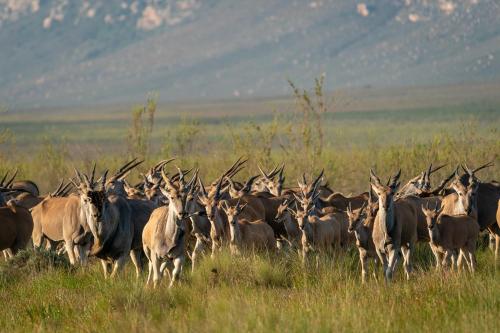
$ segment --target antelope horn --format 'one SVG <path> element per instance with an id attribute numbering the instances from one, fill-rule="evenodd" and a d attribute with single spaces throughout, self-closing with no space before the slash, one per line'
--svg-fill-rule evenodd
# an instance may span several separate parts
<path id="1" fill-rule="evenodd" d="M 89 179 L 87 175 L 86 174 L 82 175 L 84 176 L 84 181 L 87 187 L 89 188 L 93 188 L 92 184 L 91 184 Z"/>
<path id="2" fill-rule="evenodd" d="M 257 166 L 259 170 L 263 177 L 267 179 L 267 180 L 271 180 L 270 179 L 267 174 L 263 171 L 260 165 Z"/>
<path id="3" fill-rule="evenodd" d="M 18 173 L 18 172 L 17 168 L 13 175 L 10 179 L 4 186 L 6 187 L 10 187 L 11 185 Z"/>
<path id="4" fill-rule="evenodd" d="M 107 175 L 109 170 L 106 170 L 103 174 L 102 178 L 101 176 L 102 182 L 101 181 L 102 186 L 102 189 L 104 192 L 105 188 L 106 181 Z"/>
<path id="5" fill-rule="evenodd" d="M 203 196 L 207 196 L 207 193 L 202 181 L 201 177 L 198 177 L 198 181 L 200 189 L 201 193 L 202 191 Z"/>
<path id="6" fill-rule="evenodd" d="M 63 178 L 60 183 L 56 190 L 50 194 L 53 196 L 57 196 L 57 195 L 62 188 L 64 184 L 64 178 Z"/>
<path id="7" fill-rule="evenodd" d="M 0 187 L 3 187 L 4 185 L 4 183 L 9 173 L 9 172 L 8 170 L 0 182 Z"/>
<path id="8" fill-rule="evenodd" d="M 180 174 L 179 172 L 175 174 L 171 177 L 172 182 L 176 181 L 180 179 Z M 187 170 L 182 170 L 183 176 L 185 176 L 189 174 L 192 170 L 192 168 Z"/>
<path id="9" fill-rule="evenodd" d="M 392 184 L 396 184 L 398 181 L 401 175 L 401 169 L 399 169 L 399 170 L 392 178 Z"/>
<path id="10" fill-rule="evenodd" d="M 236 166 L 230 170 L 232 171 L 227 172 L 225 175 L 225 176 L 232 177 L 234 176 L 244 168 L 243 166 L 248 160 L 249 159 L 244 159 L 246 160 L 241 161 L 234 165 Z"/>
<path id="11" fill-rule="evenodd" d="M 83 178 L 79 171 L 75 168 L 74 169 L 75 173 L 78 181 L 81 183 L 83 182 Z"/>
<path id="12" fill-rule="evenodd" d="M 473 174 L 480 170 L 482 170 L 482 169 L 494 166 L 494 162 L 492 161 L 489 162 L 477 168 L 472 171 Z"/>
<path id="13" fill-rule="evenodd" d="M 175 160 L 175 158 L 170 158 L 172 159 L 163 160 L 157 163 L 153 168 L 154 171 L 157 172 L 161 170 L 167 164 Z"/>
<path id="14" fill-rule="evenodd" d="M 371 181 L 375 181 L 375 185 L 381 186 L 381 184 L 380 180 L 376 175 L 373 170 L 373 169 L 370 168 L 370 171 Z"/>
<path id="15" fill-rule="evenodd" d="M 278 174 L 280 169 L 278 169 L 278 165 L 276 165 L 271 171 L 268 175 L 268 178 L 272 179 L 273 178 Z"/>
<path id="16" fill-rule="evenodd" d="M 324 168 L 316 179 L 311 185 L 312 188 L 307 195 L 307 197 L 311 196 L 315 194 L 319 186 L 324 173 Z"/>
<path id="17" fill-rule="evenodd" d="M 94 183 L 95 174 L 96 168 L 96 164 L 94 161 L 94 163 L 91 174 L 90 182 L 93 183 Z"/>
<path id="18" fill-rule="evenodd" d="M 446 163 L 444 164 L 443 164 L 435 168 L 430 170 L 429 173 L 429 175 L 436 172 L 449 164 Z M 432 164 L 431 165 L 432 167 Z"/>
<path id="19" fill-rule="evenodd" d="M 251 177 L 247 180 L 242 189 L 242 191 L 246 192 L 250 192 L 251 188 L 251 187 L 253 183 L 259 176 L 257 175 L 252 177 Z"/>
<path id="20" fill-rule="evenodd" d="M 184 183 L 184 174 L 182 170 L 177 166 L 175 166 L 178 171 L 179 178 L 178 179 L 180 183 Z"/>
<path id="21" fill-rule="evenodd" d="M 430 176 L 430 175 L 432 172 L 432 164 L 431 162 L 426 173 Z"/>
<path id="22" fill-rule="evenodd" d="M 446 185 L 451 179 L 455 177 L 455 176 L 458 171 L 458 166 L 457 169 L 453 172 L 445 179 L 433 190 L 430 192 L 434 195 L 436 195 L 443 190 Z"/>
<path id="23" fill-rule="evenodd" d="M 465 162 L 463 166 L 462 164 L 462 167 L 467 174 L 471 176 L 473 176 L 473 171 L 469 169 L 466 163 Z"/>
<path id="24" fill-rule="evenodd" d="M 122 167 L 113 177 L 115 179 L 125 178 L 124 176 L 131 170 L 144 162 L 144 160 L 141 160 L 136 162 L 130 163 L 128 163 L 126 167 Z"/>
<path id="25" fill-rule="evenodd" d="M 241 161 L 243 157 L 240 157 L 234 164 L 217 179 L 211 184 L 214 185 L 218 183 L 226 177 L 233 177 L 237 172 L 241 171 L 242 168 L 241 168 L 243 164 L 244 164 L 248 161 L 247 159 L 242 161 Z"/>
<path id="26" fill-rule="evenodd" d="M 226 176 L 225 179 L 228 182 L 230 187 L 234 190 L 236 190 L 235 184 L 234 183 L 231 178 L 230 178 Z"/>
<path id="27" fill-rule="evenodd" d="M 172 188 L 173 188 L 173 185 L 171 181 L 165 173 L 164 169 L 161 169 L 161 175 L 163 179 L 166 184 L 167 187 Z"/>
<path id="28" fill-rule="evenodd" d="M 190 189 L 194 188 L 194 184 L 195 184 L 198 177 L 199 169 L 196 169 L 194 174 L 192 178 L 186 186 L 190 188 Z"/>
<path id="29" fill-rule="evenodd" d="M 120 172 L 124 170 L 133 163 L 137 161 L 137 157 L 128 162 L 123 165 L 118 171 L 119 172 Z"/>
<path id="30" fill-rule="evenodd" d="M 215 200 L 219 200 L 221 196 L 220 192 L 222 185 L 223 181 L 223 177 L 222 179 L 221 177 L 217 183 L 214 197 Z"/>
<path id="31" fill-rule="evenodd" d="M 283 173 L 285 165 L 284 163 L 283 163 L 278 175 L 280 181 L 283 181 L 284 180 Z"/>
<path id="32" fill-rule="evenodd" d="M 64 183 L 64 178 L 61 182 L 61 184 L 58 189 L 54 192 L 53 191 L 52 196 L 64 196 L 68 193 L 67 192 L 72 185 L 72 184 L 73 183 L 69 182 L 61 188 L 61 187 Z"/>

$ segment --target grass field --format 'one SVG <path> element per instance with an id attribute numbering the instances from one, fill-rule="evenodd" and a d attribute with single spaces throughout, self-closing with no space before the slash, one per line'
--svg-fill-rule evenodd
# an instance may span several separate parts
<path id="1" fill-rule="evenodd" d="M 129 264 L 123 275 L 114 281 L 105 281 L 97 262 L 84 269 L 69 269 L 64 261 L 53 264 L 45 254 L 25 254 L 13 262 L 0 264 L 0 331 L 123 331 L 179 331 L 183 332 L 268 331 L 328 332 L 336 331 L 386 332 L 413 331 L 494 332 L 500 330 L 500 272 L 491 252 L 483 247 L 479 252 L 479 270 L 476 275 L 433 272 L 431 255 L 427 245 L 421 243 L 416 254 L 416 271 L 411 281 L 404 281 L 400 268 L 393 284 L 389 285 L 371 279 L 366 286 L 361 285 L 357 251 L 353 249 L 321 260 L 319 266 L 304 272 L 295 253 L 278 257 L 252 256 L 235 259 L 226 254 L 215 260 L 205 259 L 198 271 L 192 273 L 188 264 L 184 270 L 182 285 L 168 291 L 166 282 L 155 291 L 144 288 L 144 277 L 137 282 Z M 401 167 L 403 182 L 423 170 L 430 162 L 450 164 L 433 180 L 434 185 L 457 164 L 465 162 L 474 166 L 493 160 L 496 166 L 480 171 L 481 180 L 499 179 L 500 127 L 500 102 L 495 89 L 454 87 L 400 90 L 393 93 L 364 91 L 337 97 L 330 112 L 322 116 L 320 125 L 325 134 L 322 151 L 318 153 L 300 141 L 307 135 L 297 130 L 303 120 L 291 99 L 281 99 L 205 104 L 183 104 L 158 107 L 146 162 L 140 171 L 162 158 L 176 156 L 183 167 L 199 166 L 204 181 L 210 182 L 242 154 L 251 158 L 240 179 L 257 172 L 257 162 L 270 169 L 275 163 L 286 162 L 286 184 L 293 187 L 302 171 L 312 175 L 324 168 L 329 183 L 335 190 L 347 193 L 359 193 L 368 189 L 368 169 L 373 166 L 384 179 Z M 45 192 L 54 188 L 60 178 L 71 176 L 73 166 L 88 170 L 95 159 L 100 170 L 117 167 L 133 154 L 127 146 L 131 106 L 82 110 L 40 110 L 0 114 L 0 173 L 18 167 L 21 177 L 35 180 Z M 133 183 L 137 178 L 137 172 L 130 176 Z M 315 124 L 307 123 L 315 131 L 319 129 Z M 312 143 L 318 142 L 313 132 Z"/>
<path id="2" fill-rule="evenodd" d="M 237 259 L 225 254 L 214 261 L 207 259 L 202 262 L 200 269 L 192 273 L 185 268 L 182 284 L 172 290 L 167 290 L 167 283 L 163 283 L 157 290 L 144 289 L 144 278 L 137 281 L 130 266 L 119 279 L 112 281 L 104 280 L 99 264 L 95 263 L 88 268 L 75 270 L 43 264 L 34 265 L 34 259 L 22 268 L 4 264 L 0 265 L 0 294 L 2 301 L 0 325 L 2 331 L 50 331 L 117 332 L 121 331 L 230 332 L 241 331 L 270 332 L 274 331 L 319 332 L 341 331 L 364 332 L 437 331 L 470 332 L 475 331 L 498 332 L 500 305 L 500 271 L 493 263 L 493 257 L 489 250 L 479 252 L 479 271 L 474 275 L 433 272 L 430 251 L 422 245 L 417 256 L 416 271 L 411 281 L 406 282 L 400 273 L 390 285 L 370 279 L 365 286 L 360 283 L 357 253 L 353 250 L 339 254 L 335 258 L 321 260 L 318 268 L 314 267 L 305 273 L 295 253 L 275 259 L 252 255 Z"/>

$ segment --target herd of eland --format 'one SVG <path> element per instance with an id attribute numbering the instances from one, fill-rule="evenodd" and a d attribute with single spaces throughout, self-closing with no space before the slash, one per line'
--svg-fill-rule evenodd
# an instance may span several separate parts
<path id="1" fill-rule="evenodd" d="M 247 160 L 239 159 L 210 184 L 203 182 L 198 171 L 177 169 L 169 173 L 168 168 L 173 159 L 161 161 L 142 174 L 141 182 L 131 186 L 126 179 L 131 171 L 144 162 L 134 159 L 114 172 L 106 171 L 96 176 L 96 166 L 87 174 L 77 170 L 67 184 L 61 183 L 54 192 L 41 196 L 36 184 L 31 181 L 16 181 L 17 174 L 6 174 L 0 182 L 0 248 L 7 260 L 20 250 L 32 245 L 37 249 L 43 247 L 66 254 L 72 265 L 86 265 L 90 256 L 101 260 L 105 278 L 113 277 L 120 272 L 130 256 L 138 277 L 142 274 L 143 262 L 148 262 L 147 284 L 157 286 L 166 271 L 170 278 L 170 287 L 178 282 L 187 257 L 195 270 L 202 255 L 209 254 L 213 258 L 226 247 L 235 256 L 258 252 L 277 253 L 297 250 L 305 266 L 313 254 L 316 258 L 352 247 L 358 248 L 363 283 L 366 279 L 368 258 L 382 266 L 385 279 L 391 281 L 398 262 L 402 262 L 406 277 L 411 279 L 415 246 L 419 243 L 428 243 L 434 255 L 437 269 L 461 269 L 465 266 L 473 273 L 477 267 L 475 252 L 480 232 L 488 230 L 493 241 L 496 260 L 500 249 L 500 185 L 497 181 L 483 182 L 477 176 L 478 171 L 493 165 L 489 163 L 473 169 L 465 165 L 457 168 L 433 189 L 429 177 L 444 166 L 429 168 L 400 187 L 401 169 L 384 182 L 370 169 L 370 191 L 354 196 L 346 196 L 329 188 L 323 181 L 323 171 L 309 183 L 304 173 L 297 187 L 285 188 L 284 164 L 268 172 L 259 167 L 260 174 L 240 183 L 233 178 L 244 168 Z"/>

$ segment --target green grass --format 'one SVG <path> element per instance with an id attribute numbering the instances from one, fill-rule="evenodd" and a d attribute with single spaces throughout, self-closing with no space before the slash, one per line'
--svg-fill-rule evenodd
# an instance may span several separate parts
<path id="1" fill-rule="evenodd" d="M 500 324 L 500 286 L 499 271 L 490 252 L 484 249 L 479 252 L 479 270 L 476 275 L 437 273 L 431 268 L 432 257 L 427 246 L 421 246 L 416 256 L 416 271 L 411 281 L 404 281 L 400 267 L 394 282 L 390 285 L 372 280 L 365 286 L 361 285 L 357 252 L 353 248 L 346 253 L 321 260 L 319 267 L 305 272 L 296 256 L 231 258 L 227 253 L 213 261 L 206 259 L 194 274 L 186 265 L 181 285 L 168 291 L 166 280 L 158 290 L 144 289 L 145 275 L 137 282 L 130 263 L 122 275 L 114 281 L 104 281 L 98 262 L 85 269 L 70 269 L 63 261 L 54 263 L 50 256 L 32 257 L 28 254 L 12 263 L 0 265 L 0 331 L 100 331 L 109 332 L 148 331 L 205 332 L 248 331 L 261 332 L 270 331 L 327 332 L 336 331 L 383 332 L 416 331 L 495 332 Z M 242 154 L 251 160 L 237 178 L 241 180 L 258 172 L 257 163 L 269 168 L 277 163 L 286 162 L 286 186 L 294 186 L 302 173 L 313 174 L 324 168 L 327 180 L 334 189 L 346 193 L 357 193 L 368 190 L 368 169 L 373 166 L 383 179 L 402 167 L 403 181 L 421 172 L 430 162 L 449 164 L 432 179 L 435 185 L 458 164 L 465 162 L 474 166 L 493 160 L 496 166 L 480 171 L 481 180 L 498 179 L 500 144 L 500 106 L 498 102 L 451 103 L 438 105 L 426 100 L 425 105 L 394 105 L 377 101 L 371 110 L 369 98 L 361 110 L 326 114 L 322 124 L 325 135 L 324 149 L 320 155 L 308 155 L 293 141 L 302 138 L 291 130 L 295 125 L 289 102 L 264 101 L 254 110 L 254 104 L 224 104 L 196 105 L 186 109 L 180 105 L 158 110 L 149 154 L 145 163 L 128 178 L 133 184 L 138 178 L 138 173 L 161 159 L 176 155 L 180 167 L 198 167 L 205 182 L 212 181 Z M 130 156 L 126 144 L 131 109 L 109 110 L 96 108 L 69 114 L 54 112 L 42 117 L 35 111 L 0 118 L 0 174 L 18 167 L 20 178 L 34 179 L 45 193 L 54 189 L 61 178 L 71 176 L 75 167 L 88 171 L 95 160 L 99 170 L 115 170 Z M 277 124 L 277 131 L 266 152 L 267 132 Z M 194 129 L 197 134 L 191 143 L 183 133 Z M 271 113 L 276 104 L 278 119 Z M 6 128 L 13 135 L 1 135 Z M 179 142 L 186 147 L 180 151 Z"/>
<path id="2" fill-rule="evenodd" d="M 385 332 L 416 331 L 448 331 L 459 332 L 482 331 L 493 332 L 499 330 L 500 290 L 499 269 L 494 267 L 492 254 L 487 249 L 479 252 L 479 271 L 473 276 L 467 273 L 434 272 L 430 265 L 429 249 L 422 246 L 417 257 L 416 271 L 410 282 L 405 281 L 400 267 L 394 282 L 390 285 L 370 279 L 366 286 L 360 283 L 357 253 L 353 250 L 320 260 L 319 268 L 313 267 L 306 272 L 295 255 L 272 257 L 250 255 L 235 259 L 225 252 L 214 261 L 208 258 L 203 260 L 199 269 L 193 273 L 186 267 L 181 284 L 169 291 L 167 278 L 156 290 L 144 288 L 145 275 L 138 282 L 130 266 L 114 281 L 104 280 L 99 264 L 95 263 L 84 269 L 72 270 L 52 267 L 33 273 L 30 266 L 1 284 L 0 291 L 3 309 L 0 313 L 0 325 L 3 331 L 138 331 L 215 332 L 256 331 L 260 332 L 283 331 L 304 332 L 329 331 Z"/>

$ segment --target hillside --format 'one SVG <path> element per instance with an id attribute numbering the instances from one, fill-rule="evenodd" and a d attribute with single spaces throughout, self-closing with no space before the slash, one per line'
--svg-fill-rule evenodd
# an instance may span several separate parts
<path id="1" fill-rule="evenodd" d="M 157 91 L 162 101 L 171 101 L 279 95 L 290 92 L 286 80 L 290 78 L 302 85 L 310 84 L 315 76 L 326 72 L 329 89 L 350 87 L 452 84 L 467 82 L 499 81 L 500 75 L 500 7 L 496 0 L 377 0 L 353 2 L 349 0 L 314 1 L 262 0 L 249 1 L 211 0 L 131 0 L 115 1 L 93 0 L 0 0 L 0 104 L 11 109 L 58 106 L 141 102 L 148 91 Z"/>

